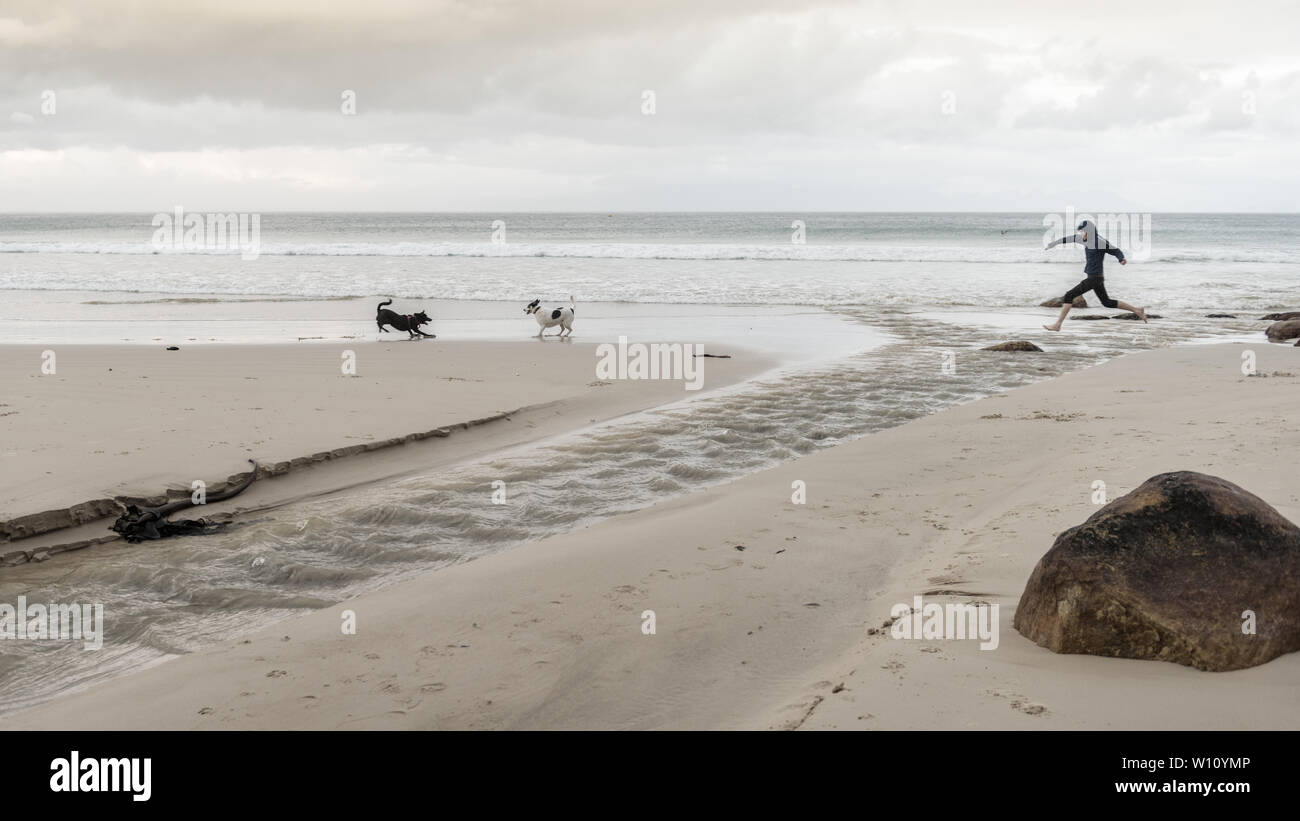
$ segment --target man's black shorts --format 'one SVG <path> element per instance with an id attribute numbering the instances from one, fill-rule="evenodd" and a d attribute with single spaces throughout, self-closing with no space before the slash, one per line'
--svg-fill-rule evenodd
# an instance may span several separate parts
<path id="1" fill-rule="evenodd" d="M 1091 276 L 1086 278 L 1066 293 L 1063 298 L 1063 304 L 1071 304 L 1073 300 L 1090 290 L 1094 291 L 1103 306 L 1109 308 L 1115 308 L 1118 304 L 1117 300 L 1110 299 L 1106 291 L 1103 276 Z"/>

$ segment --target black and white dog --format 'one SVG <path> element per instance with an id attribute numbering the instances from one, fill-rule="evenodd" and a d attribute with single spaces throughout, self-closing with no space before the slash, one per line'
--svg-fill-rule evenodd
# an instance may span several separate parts
<path id="1" fill-rule="evenodd" d="M 380 332 L 388 332 L 384 325 L 391 325 L 394 329 L 408 332 L 412 341 L 418 337 L 427 338 L 436 338 L 436 334 L 428 334 L 420 330 L 420 326 L 430 323 L 431 319 L 426 313 L 422 311 L 409 315 L 402 315 L 384 307 L 392 303 L 391 298 L 377 305 L 377 322 Z"/>
<path id="2" fill-rule="evenodd" d="M 542 337 L 545 329 L 559 325 L 562 330 L 554 336 L 563 337 L 572 333 L 572 326 L 575 314 L 574 297 L 570 296 L 570 306 L 551 309 L 541 307 L 540 300 L 534 300 L 525 307 L 524 312 L 534 315 L 539 325 L 538 338 Z"/>

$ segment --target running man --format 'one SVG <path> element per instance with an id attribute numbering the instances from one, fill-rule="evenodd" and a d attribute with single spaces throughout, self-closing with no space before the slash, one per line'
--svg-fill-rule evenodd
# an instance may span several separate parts
<path id="1" fill-rule="evenodd" d="M 1085 244 L 1085 279 L 1065 294 L 1060 315 L 1055 323 L 1042 326 L 1048 331 L 1059 331 L 1071 308 L 1073 300 L 1090 290 L 1095 292 L 1102 305 L 1108 308 L 1117 308 L 1134 313 L 1146 323 L 1147 319 L 1144 308 L 1132 306 L 1124 302 L 1110 299 L 1105 289 L 1103 267 L 1105 255 L 1111 254 L 1117 257 L 1121 265 L 1127 265 L 1124 253 L 1098 234 L 1095 224 L 1090 220 L 1084 220 L 1078 225 L 1076 234 L 1060 238 L 1049 243 L 1044 250 L 1048 250 L 1060 244 L 1073 242 Z"/>

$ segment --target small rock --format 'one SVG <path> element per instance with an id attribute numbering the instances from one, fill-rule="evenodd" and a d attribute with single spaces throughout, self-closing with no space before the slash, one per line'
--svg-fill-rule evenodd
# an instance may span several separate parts
<path id="1" fill-rule="evenodd" d="M 1117 320 L 1122 320 L 1135 321 L 1139 320 L 1139 316 L 1136 313 L 1128 312 L 1123 314 L 1114 315 L 1110 318 Z M 1159 319 L 1164 318 L 1160 315 L 1151 313 L 1146 314 L 1147 319 Z"/>
<path id="2" fill-rule="evenodd" d="M 1071 320 L 1109 320 L 1110 316 L 1100 315 L 1093 315 L 1090 314 L 1086 315 L 1075 315 L 1070 317 Z"/>
<path id="3" fill-rule="evenodd" d="M 1016 351 L 1035 352 L 1042 352 L 1042 349 L 1031 342 L 1020 340 L 1006 342 L 983 348 L 982 350 L 989 351 L 999 351 L 1012 352 Z"/>
<path id="4" fill-rule="evenodd" d="M 1207 315 L 1206 314 L 1206 318 L 1229 318 L 1233 319 L 1237 318 L 1236 315 L 1223 313 L 1215 313 Z"/>

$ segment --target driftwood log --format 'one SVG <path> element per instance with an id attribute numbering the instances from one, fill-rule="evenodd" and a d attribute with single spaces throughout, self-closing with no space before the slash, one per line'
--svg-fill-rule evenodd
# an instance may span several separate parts
<path id="1" fill-rule="evenodd" d="M 159 506 L 153 507 L 142 507 L 132 504 L 123 504 L 125 510 L 110 527 L 130 543 L 159 539 L 171 536 L 208 532 L 222 525 L 205 519 L 170 521 L 168 516 L 196 505 L 191 496 Z M 219 493 L 206 497 L 205 503 L 224 501 L 240 494 L 255 481 L 258 473 L 258 463 L 250 459 L 253 468 L 246 479 L 236 486 Z"/>

